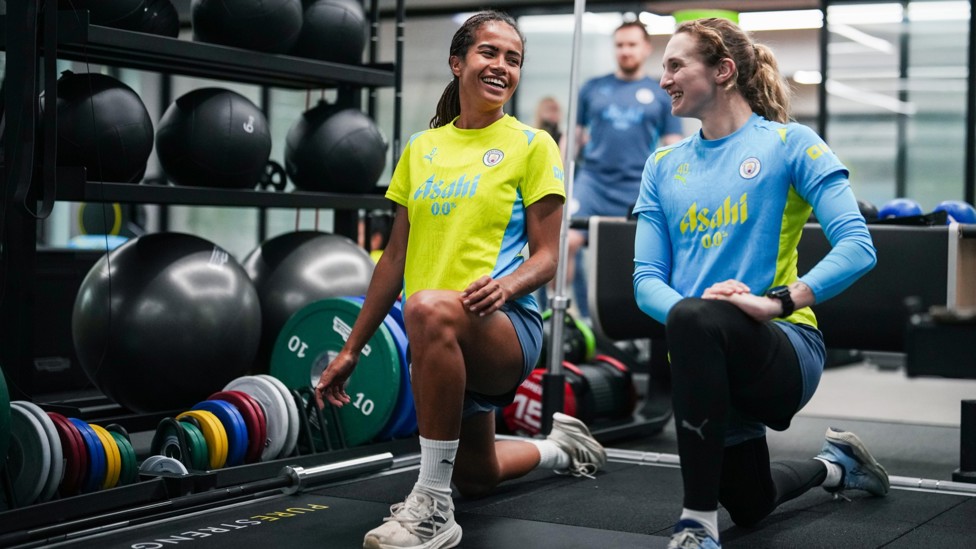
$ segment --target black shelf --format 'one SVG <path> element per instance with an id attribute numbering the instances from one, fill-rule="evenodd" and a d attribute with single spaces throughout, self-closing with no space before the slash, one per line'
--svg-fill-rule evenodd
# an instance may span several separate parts
<path id="1" fill-rule="evenodd" d="M 350 65 L 251 51 L 237 48 L 154 35 L 74 22 L 68 17 L 62 16 L 59 22 L 70 27 L 62 30 L 63 42 L 59 45 L 57 55 L 62 59 L 129 68 L 156 72 L 295 89 L 334 87 L 341 85 L 391 87 L 395 84 L 394 64 L 380 63 L 369 65 Z"/>
<path id="2" fill-rule="evenodd" d="M 234 189 L 98 182 L 89 181 L 59 185 L 58 200 L 81 202 L 114 202 L 198 206 L 285 208 L 317 208 L 341 210 L 362 209 L 389 209 L 392 203 L 381 194 L 366 194 L 360 195 L 306 192 L 282 192 L 242 189 Z"/>

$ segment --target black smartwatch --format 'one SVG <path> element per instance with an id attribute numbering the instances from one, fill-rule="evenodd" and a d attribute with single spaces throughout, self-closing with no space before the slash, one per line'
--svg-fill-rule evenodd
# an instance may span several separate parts
<path id="1" fill-rule="evenodd" d="M 770 298 L 777 299 L 782 303 L 782 312 L 777 318 L 785 318 L 791 315 L 794 311 L 795 305 L 792 299 L 788 286 L 781 285 L 773 287 L 766 291 L 765 296 Z"/>

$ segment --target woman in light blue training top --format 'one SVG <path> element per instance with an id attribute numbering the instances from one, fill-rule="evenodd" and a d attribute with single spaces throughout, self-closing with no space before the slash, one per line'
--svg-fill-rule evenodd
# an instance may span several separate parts
<path id="1" fill-rule="evenodd" d="M 412 357 L 411 378 L 417 413 L 421 453 L 419 479 L 404 501 L 391 507 L 391 516 L 364 536 L 364 547 L 372 549 L 441 549 L 458 545 L 463 533 L 455 520 L 451 483 L 466 497 L 483 495 L 505 480 L 515 478 L 541 467 L 589 477 L 606 463 L 605 451 L 579 419 L 554 413 L 552 431 L 546 440 L 495 442 L 495 410 L 512 402 L 516 390 L 540 358 L 543 322 L 532 292 L 554 276 L 564 195 L 563 173 L 558 147 L 548 133 L 523 124 L 502 111 L 519 83 L 525 42 L 512 17 L 490 10 L 470 17 L 453 36 L 448 62 L 453 78 L 440 99 L 430 130 L 412 135 L 398 163 L 386 196 L 398 205 L 390 239 L 374 271 L 361 312 L 343 348 L 324 371 L 316 388 L 318 402 L 341 406 L 351 401 L 343 388 L 364 347 L 403 289 L 404 317 Z M 527 245 L 531 253 L 527 259 L 521 253 Z"/>
<path id="2" fill-rule="evenodd" d="M 813 130 L 788 120 L 789 95 L 770 48 L 753 42 L 737 25 L 722 19 L 703 19 L 679 24 L 663 55 L 664 73 L 661 82 L 676 116 L 698 118 L 702 130 L 675 145 L 659 148 L 646 162 L 638 204 L 634 283 L 637 303 L 645 313 L 665 324 L 673 387 L 673 403 L 684 488 L 684 506 L 669 547 L 720 547 L 716 512 L 720 502 L 738 525 L 754 525 L 783 502 L 819 485 L 832 492 L 855 488 L 883 496 L 889 488 L 887 474 L 853 433 L 828 428 L 822 452 L 812 460 L 770 463 L 764 427 L 783 430 L 814 393 L 824 366 L 824 344 L 811 306 L 837 295 L 875 265 L 875 250 L 848 181 L 848 171 Z M 833 247 L 808 273 L 798 273 L 796 247 L 812 208 Z"/>

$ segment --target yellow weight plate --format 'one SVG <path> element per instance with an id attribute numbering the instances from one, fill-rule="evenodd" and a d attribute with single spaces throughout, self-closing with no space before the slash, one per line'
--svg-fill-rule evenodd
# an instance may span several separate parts
<path id="1" fill-rule="evenodd" d="M 106 456 L 106 472 L 105 479 L 102 485 L 101 489 L 107 489 L 115 487 L 118 483 L 120 477 L 122 464 L 121 459 L 121 454 L 117 443 L 114 437 L 104 428 L 95 424 L 89 424 L 100 440 L 104 448 Z"/>
<path id="2" fill-rule="evenodd" d="M 228 440 L 226 430 L 216 415 L 211 412 L 204 410 L 190 410 L 180 414 L 175 418 L 178 420 L 184 417 L 194 417 L 199 421 L 202 432 L 206 441 L 210 458 L 210 465 L 211 469 L 218 469 L 225 466 L 228 452 Z"/>

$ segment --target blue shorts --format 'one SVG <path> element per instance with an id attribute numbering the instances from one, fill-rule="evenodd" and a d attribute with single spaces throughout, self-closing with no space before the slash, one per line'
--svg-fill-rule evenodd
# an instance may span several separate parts
<path id="1" fill-rule="evenodd" d="M 537 309 L 526 307 L 516 302 L 507 302 L 500 309 L 511 321 L 515 330 L 523 355 L 523 371 L 518 383 L 507 393 L 500 395 L 486 395 L 466 390 L 463 406 L 462 418 L 465 419 L 479 413 L 492 412 L 513 402 L 517 389 L 528 376 L 539 361 L 542 349 L 543 323 L 541 315 Z"/>

